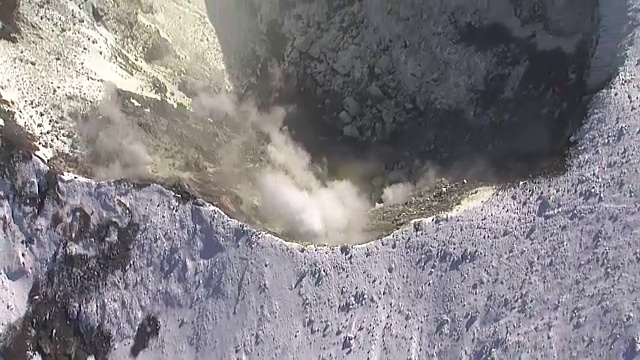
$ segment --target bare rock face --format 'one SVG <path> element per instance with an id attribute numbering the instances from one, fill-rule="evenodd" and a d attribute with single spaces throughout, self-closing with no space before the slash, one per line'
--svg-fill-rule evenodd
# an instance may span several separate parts
<path id="1" fill-rule="evenodd" d="M 20 0 L 0 0 L 0 40 L 6 40 L 15 41 L 12 33 L 16 32 L 17 28 L 16 23 L 16 14 L 19 8 Z"/>
<path id="2" fill-rule="evenodd" d="M 287 83 L 296 86 L 296 102 L 302 97 L 312 98 L 322 110 L 325 122 L 339 128 L 345 137 L 356 137 L 368 143 L 381 141 L 433 158 L 449 158 L 465 153 L 483 151 L 491 154 L 538 153 L 560 146 L 585 91 L 584 83 L 597 32 L 597 0 L 500 0 L 484 1 L 418 0 L 314 1 L 208 0 L 209 16 L 217 31 L 229 70 L 237 87 L 242 90 L 258 82 L 269 63 L 280 65 Z M 506 138 L 533 139 L 529 141 L 496 141 L 496 134 L 511 134 Z M 347 114 L 352 121 L 343 121 Z"/>

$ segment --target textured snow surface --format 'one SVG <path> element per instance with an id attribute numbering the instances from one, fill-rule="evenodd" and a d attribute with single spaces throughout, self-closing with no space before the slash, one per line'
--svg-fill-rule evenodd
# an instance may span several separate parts
<path id="1" fill-rule="evenodd" d="M 500 358 L 529 358 L 632 359 L 640 352 L 640 331 L 638 295 L 640 220 L 640 94 L 638 29 L 632 29 L 621 69 L 611 85 L 593 98 L 586 125 L 578 132 L 570 172 L 561 178 L 525 182 L 516 189 L 500 192 L 482 206 L 443 221 L 418 224 L 385 239 L 360 247 L 330 249 L 289 245 L 226 217 L 218 209 L 179 201 L 170 192 L 154 185 L 139 189 L 120 183 L 97 183 L 67 176 L 59 181 L 60 204 L 48 200 L 40 211 L 21 202 L 6 179 L 0 182 L 0 272 L 0 320 L 3 326 L 24 313 L 26 296 L 34 277 L 43 273 L 62 242 L 61 230 L 71 219 L 70 212 L 80 205 L 95 221 L 111 219 L 122 225 L 132 220 L 142 228 L 133 245 L 131 264 L 126 271 L 113 273 L 104 286 L 82 303 L 80 317 L 86 322 L 103 323 L 113 334 L 118 347 L 111 352 L 114 359 L 127 359 L 138 324 L 147 314 L 155 314 L 161 322 L 160 335 L 138 359 L 346 359 L 480 358 L 493 352 Z M 38 195 L 47 168 L 34 161 L 18 166 L 18 186 L 28 195 Z M 636 24 L 639 16 L 632 10 L 629 24 Z M 63 216 L 63 224 L 55 224 L 56 213 Z"/>

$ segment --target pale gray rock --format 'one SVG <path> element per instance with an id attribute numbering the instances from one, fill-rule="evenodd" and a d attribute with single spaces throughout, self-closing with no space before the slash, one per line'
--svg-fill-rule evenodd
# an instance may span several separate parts
<path id="1" fill-rule="evenodd" d="M 348 124 L 352 122 L 353 120 L 353 119 L 350 114 L 346 111 L 342 111 L 338 116 L 341 121 L 345 124 Z"/>
<path id="2" fill-rule="evenodd" d="M 361 111 L 361 107 L 359 103 L 352 97 L 348 97 L 344 99 L 342 104 L 345 109 L 349 114 L 350 115 L 354 117 L 359 115 Z"/>
<path id="3" fill-rule="evenodd" d="M 376 98 L 382 98 L 384 95 L 378 86 L 375 85 L 377 84 L 371 84 L 367 89 L 368 94 Z"/>
<path id="4" fill-rule="evenodd" d="M 357 127 L 353 124 L 347 124 L 343 129 L 343 134 L 348 137 L 356 138 L 360 136 L 360 133 Z"/>

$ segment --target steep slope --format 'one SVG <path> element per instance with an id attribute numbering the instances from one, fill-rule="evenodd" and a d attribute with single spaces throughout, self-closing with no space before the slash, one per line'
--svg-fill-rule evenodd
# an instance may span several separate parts
<path id="1" fill-rule="evenodd" d="M 572 170 L 564 178 L 534 181 L 501 193 L 478 210 L 441 222 L 421 223 L 381 241 L 354 248 L 301 248 L 257 233 L 211 207 L 184 201 L 155 185 L 138 187 L 123 183 L 99 183 L 67 177 L 48 182 L 46 167 L 18 156 L 14 174 L 4 179 L 3 243 L 15 254 L 5 264 L 3 281 L 16 300 L 23 300 L 33 280 L 41 279 L 31 291 L 31 307 L 55 295 L 61 311 L 88 330 L 96 328 L 113 337 L 112 358 L 127 358 L 139 324 L 148 316 L 156 316 L 159 326 L 158 338 L 138 358 L 341 358 L 349 353 L 355 358 L 416 358 L 435 356 L 443 358 L 528 355 L 533 356 L 622 357 L 639 351 L 636 290 L 638 207 L 638 159 L 637 86 L 633 82 L 639 52 L 631 47 L 623 70 L 612 86 L 597 97 L 574 154 Z M 24 309 L 22 302 L 16 302 L 16 312 Z M 48 341 L 57 345 L 55 335 Z"/>
<path id="2" fill-rule="evenodd" d="M 387 163 L 408 177 L 427 162 L 451 167 L 470 158 L 483 156 L 494 167 L 508 168 L 519 157 L 534 157 L 557 151 L 580 118 L 586 77 L 598 30 L 598 1 L 496 0 L 490 2 L 446 1 L 360 1 L 266 2 L 250 0 L 207 0 L 209 15 L 216 30 L 232 81 L 238 89 L 257 87 L 257 93 L 270 95 L 267 73 L 270 67 L 281 66 L 280 100 L 308 108 L 303 114 L 287 123 L 296 133 L 295 138 L 322 155 L 331 156 L 330 143 L 320 146 L 317 133 L 342 137 L 345 143 L 357 144 L 381 156 L 380 147 L 389 146 L 395 151 Z"/>

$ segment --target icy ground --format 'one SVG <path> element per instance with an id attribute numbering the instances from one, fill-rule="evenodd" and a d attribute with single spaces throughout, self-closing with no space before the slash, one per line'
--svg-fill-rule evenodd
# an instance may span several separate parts
<path id="1" fill-rule="evenodd" d="M 44 166 L 36 160 L 22 161 L 0 182 L 2 222 L 0 229 L 1 262 L 0 313 L 3 328 L 24 314 L 32 282 L 48 270 L 65 280 L 59 282 L 77 319 L 85 324 L 101 324 L 112 334 L 115 346 L 109 358 L 128 359 L 138 325 L 149 314 L 159 318 L 160 332 L 137 359 L 338 359 L 345 358 L 396 359 L 453 358 L 525 358 L 634 359 L 640 352 L 639 296 L 636 283 L 640 272 L 640 251 L 635 243 L 640 239 L 640 81 L 640 29 L 633 28 L 629 37 L 621 68 L 611 85 L 593 98 L 587 122 L 577 135 L 570 171 L 564 177 L 523 183 L 516 189 L 500 192 L 484 205 L 447 220 L 417 224 L 393 236 L 358 248 L 322 248 L 294 246 L 254 231 L 209 206 L 180 199 L 159 186 L 135 187 L 123 182 L 97 183 L 64 175 L 53 183 Z M 130 261 L 109 263 L 104 274 L 65 274 L 64 254 L 86 254 L 88 258 L 119 257 L 107 252 L 128 225 L 139 230 L 130 245 Z M 101 244 L 94 238 L 79 235 L 83 227 L 80 208 L 91 217 L 91 227 L 113 219 Z M 638 17 L 634 9 L 629 23 L 636 27 Z M 70 286 L 81 278 L 80 286 Z"/>

